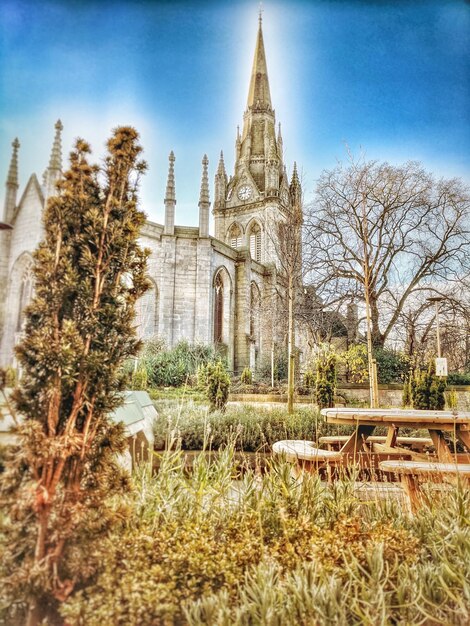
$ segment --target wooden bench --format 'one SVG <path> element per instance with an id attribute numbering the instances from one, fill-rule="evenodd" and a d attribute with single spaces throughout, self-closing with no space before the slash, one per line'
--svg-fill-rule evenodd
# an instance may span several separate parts
<path id="1" fill-rule="evenodd" d="M 465 481 L 470 481 L 470 463 L 439 463 L 415 461 L 406 461 L 394 460 L 392 461 L 383 461 L 379 463 L 380 469 L 384 472 L 395 474 L 400 476 L 402 484 L 410 500 L 411 511 L 414 513 L 420 505 L 420 495 L 418 481 L 419 478 L 440 479 L 444 476 L 462 477 Z"/>
<path id="2" fill-rule="evenodd" d="M 432 439 L 425 437 L 414 437 L 398 436 L 396 440 L 397 445 L 408 447 L 421 453 L 425 448 L 433 445 Z M 327 445 L 328 450 L 338 450 L 343 444 L 347 442 L 350 436 L 324 436 L 319 439 L 319 443 Z M 367 443 L 385 444 L 386 440 L 386 436 L 368 436 Z"/>
<path id="3" fill-rule="evenodd" d="M 274 455 L 283 455 L 287 461 L 294 463 L 293 472 L 294 477 L 298 477 L 302 469 L 312 470 L 329 463 L 341 460 L 342 456 L 340 452 L 316 448 L 313 442 L 305 440 L 282 440 L 274 443 L 272 449 Z"/>

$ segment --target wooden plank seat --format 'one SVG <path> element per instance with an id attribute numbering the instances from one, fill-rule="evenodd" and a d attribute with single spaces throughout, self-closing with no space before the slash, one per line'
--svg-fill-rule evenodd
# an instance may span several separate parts
<path id="1" fill-rule="evenodd" d="M 398 436 L 396 440 L 397 445 L 402 446 L 409 447 L 414 450 L 421 451 L 425 448 L 433 445 L 432 439 L 427 437 L 416 437 Z M 319 439 L 319 443 L 324 444 L 331 450 L 339 449 L 343 444 L 347 442 L 350 437 L 349 435 L 339 435 L 337 436 L 324 436 Z M 385 444 L 386 440 L 386 436 L 370 436 L 366 439 L 368 443 L 372 443 Z"/>
<path id="2" fill-rule="evenodd" d="M 283 454 L 288 461 L 305 461 L 323 463 L 321 462 L 335 461 L 340 460 L 342 456 L 340 452 L 316 448 L 314 442 L 305 440 L 282 440 L 274 443 L 272 449 L 274 454 Z"/>
<path id="3" fill-rule="evenodd" d="M 418 478 L 424 478 L 436 480 L 451 476 L 456 477 L 462 477 L 465 481 L 470 481 L 470 463 L 450 463 L 415 461 L 393 460 L 381 461 L 379 465 L 381 471 L 394 474 L 400 476 L 403 487 L 409 497 L 412 512 L 416 511 L 420 503 L 420 494 L 418 482 Z"/>

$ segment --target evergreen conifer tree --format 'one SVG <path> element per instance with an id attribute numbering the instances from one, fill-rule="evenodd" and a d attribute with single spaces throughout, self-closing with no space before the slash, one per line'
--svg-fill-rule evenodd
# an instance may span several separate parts
<path id="1" fill-rule="evenodd" d="M 146 216 L 137 207 L 138 182 L 147 165 L 139 157 L 142 150 L 137 132 L 128 126 L 115 129 L 107 144 L 107 155 L 102 167 L 89 163 L 89 145 L 79 138 L 70 156 L 70 167 L 58 184 L 56 196 L 49 199 L 43 216 L 45 236 L 34 255 L 35 296 L 27 309 L 24 337 L 16 351 L 22 374 L 20 386 L 14 393 L 13 402 L 24 420 L 19 430 L 20 444 L 12 454 L 2 478 L 1 497 L 9 506 L 1 531 L 4 538 L 3 572 L 8 578 L 6 606 L 13 623 L 12 606 L 28 614 L 20 622 L 33 626 L 54 615 L 58 604 L 90 574 L 91 566 L 84 566 L 92 551 L 91 547 L 116 519 L 120 505 L 108 506 L 111 496 L 126 488 L 128 476 L 118 465 L 117 456 L 126 446 L 122 425 L 113 424 L 108 416 L 121 402 L 125 379 L 121 366 L 124 360 L 135 355 L 140 347 L 135 335 L 134 304 L 147 288 L 145 275 L 147 251 L 140 249 L 137 239 Z"/>

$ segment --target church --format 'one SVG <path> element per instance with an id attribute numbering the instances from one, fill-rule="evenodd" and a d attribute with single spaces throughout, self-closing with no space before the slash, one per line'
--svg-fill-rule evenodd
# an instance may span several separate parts
<path id="1" fill-rule="evenodd" d="M 295 165 L 291 179 L 287 178 L 280 125 L 276 125 L 275 113 L 271 100 L 262 28 L 260 17 L 246 107 L 241 134 L 238 128 L 235 143 L 236 156 L 234 172 L 228 177 L 221 152 L 215 177 L 212 211 L 215 237 L 208 235 L 211 205 L 207 156 L 203 158 L 199 202 L 199 227 L 177 226 L 174 165 L 175 155 L 170 152 L 164 208 L 164 225 L 147 221 L 141 233 L 141 244 L 152 251 L 148 260 L 148 271 L 151 287 L 137 306 L 138 333 L 144 341 L 156 336 L 164 338 L 169 348 L 184 339 L 191 343 L 217 344 L 232 372 L 239 373 L 247 366 L 254 370 L 261 358 L 269 358 L 273 346 L 285 344 L 285 317 L 280 313 L 279 286 L 280 270 L 272 226 L 287 217 L 289 212 L 301 209 L 301 189 Z M 14 347 L 21 335 L 24 320 L 23 311 L 33 294 L 32 253 L 42 238 L 41 214 L 48 198 L 55 193 L 55 184 L 60 177 L 62 168 L 61 121 L 55 124 L 55 135 L 49 163 L 41 185 L 33 173 L 18 200 L 18 161 L 19 141 L 15 138 L 7 180 L 3 219 L 0 225 L 0 366 L 14 365 Z"/>

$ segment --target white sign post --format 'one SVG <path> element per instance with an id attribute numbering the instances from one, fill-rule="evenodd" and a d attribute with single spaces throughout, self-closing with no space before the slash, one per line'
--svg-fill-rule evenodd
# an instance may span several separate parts
<path id="1" fill-rule="evenodd" d="M 447 358 L 444 358 L 440 357 L 435 359 L 435 362 L 436 376 L 441 377 L 447 377 L 448 373 L 447 362 Z"/>

